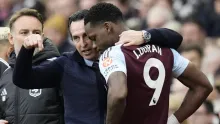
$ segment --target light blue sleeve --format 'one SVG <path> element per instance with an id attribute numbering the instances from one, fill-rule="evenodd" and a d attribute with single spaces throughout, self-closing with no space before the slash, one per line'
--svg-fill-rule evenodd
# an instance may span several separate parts
<path id="1" fill-rule="evenodd" d="M 176 78 L 180 76 L 185 70 L 189 63 L 189 60 L 180 55 L 176 50 L 172 49 L 171 50 L 173 54 L 174 62 L 172 72 L 173 72 L 173 76 Z"/>

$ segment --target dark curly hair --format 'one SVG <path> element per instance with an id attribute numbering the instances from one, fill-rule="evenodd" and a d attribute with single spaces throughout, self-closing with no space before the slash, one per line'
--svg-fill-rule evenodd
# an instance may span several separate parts
<path id="1" fill-rule="evenodd" d="M 120 8 L 118 8 L 112 4 L 108 3 L 101 2 L 91 7 L 88 14 L 86 16 L 84 20 L 84 23 L 85 25 L 90 22 L 93 25 L 101 23 L 108 21 L 114 22 L 115 23 L 119 21 L 123 21 L 123 17 L 122 12 L 118 9 Z"/>

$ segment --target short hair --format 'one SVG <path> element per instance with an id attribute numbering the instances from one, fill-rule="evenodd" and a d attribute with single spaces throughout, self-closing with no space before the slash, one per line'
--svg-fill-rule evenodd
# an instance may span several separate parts
<path id="1" fill-rule="evenodd" d="M 0 46 L 3 44 L 8 44 L 9 43 L 8 40 L 8 34 L 10 33 L 10 29 L 7 27 L 0 27 Z"/>
<path id="2" fill-rule="evenodd" d="M 83 20 L 88 13 L 90 11 L 85 9 L 83 10 L 81 10 L 74 13 L 69 17 L 68 22 L 69 33 L 71 37 L 72 40 L 72 35 L 70 31 L 70 26 L 72 22 Z"/>
<path id="3" fill-rule="evenodd" d="M 83 10 L 81 10 L 76 12 L 69 17 L 68 22 L 68 28 L 70 28 L 71 23 L 76 21 L 83 20 L 88 13 L 90 11 L 85 9 Z"/>
<path id="4" fill-rule="evenodd" d="M 40 21 L 42 25 L 42 29 L 43 27 L 43 23 L 44 23 L 42 15 L 36 10 L 34 9 L 25 8 L 21 9 L 20 11 L 18 11 L 12 15 L 9 21 L 9 26 L 10 30 L 12 30 L 13 25 L 15 21 L 19 18 L 23 16 L 30 16 L 34 17 Z"/>
<path id="5" fill-rule="evenodd" d="M 195 50 L 199 55 L 201 58 L 203 57 L 204 53 L 202 47 L 200 47 L 200 46 L 196 44 L 191 44 L 193 45 L 188 45 L 184 47 L 180 50 L 181 54 L 183 52 L 187 52 Z"/>
<path id="6" fill-rule="evenodd" d="M 99 3 L 91 7 L 88 14 L 87 15 L 84 20 L 84 23 L 85 25 L 90 22 L 93 25 L 101 23 L 108 21 L 110 21 L 116 23 L 118 21 L 123 21 L 123 15 L 119 8 L 118 9 L 115 5 L 108 3 L 100 2 L 102 3 Z"/>

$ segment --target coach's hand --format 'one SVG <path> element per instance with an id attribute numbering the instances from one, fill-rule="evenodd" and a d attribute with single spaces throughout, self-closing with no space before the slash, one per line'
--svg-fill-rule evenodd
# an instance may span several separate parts
<path id="1" fill-rule="evenodd" d="M 23 44 L 26 49 L 37 48 L 41 51 L 41 49 L 42 51 L 44 47 L 43 44 L 43 39 L 41 35 L 37 34 L 32 34 L 30 35 L 24 39 L 24 43 Z"/>
<path id="2" fill-rule="evenodd" d="M 0 120 L 0 124 L 8 124 L 8 121 L 4 120 Z"/>
<path id="3" fill-rule="evenodd" d="M 139 45 L 143 44 L 145 42 L 143 36 L 142 31 L 129 30 L 127 31 L 122 32 L 119 36 L 120 38 L 118 42 L 116 43 L 115 44 L 115 45 L 124 44 L 124 46 Z"/>

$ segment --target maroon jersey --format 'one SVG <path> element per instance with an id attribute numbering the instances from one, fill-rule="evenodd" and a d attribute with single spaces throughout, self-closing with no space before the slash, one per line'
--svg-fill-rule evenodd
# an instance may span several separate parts
<path id="1" fill-rule="evenodd" d="M 110 48 L 104 52 L 100 59 L 100 68 L 101 72 L 107 81 L 110 74 L 116 71 L 120 71 L 124 72 L 127 76 L 127 85 L 128 89 L 127 102 L 123 117 L 120 124 L 166 124 L 168 119 L 169 99 L 170 88 L 172 75 L 174 68 L 174 54 L 172 49 L 166 48 L 162 48 L 158 46 L 146 44 L 142 46 L 130 46 L 132 47 L 115 46 Z M 179 76 L 183 71 L 178 67 L 176 75 Z"/>

